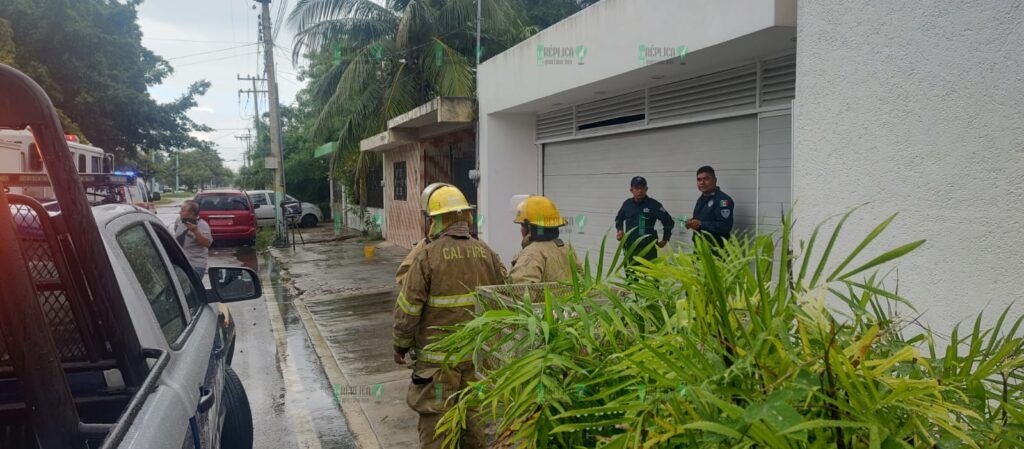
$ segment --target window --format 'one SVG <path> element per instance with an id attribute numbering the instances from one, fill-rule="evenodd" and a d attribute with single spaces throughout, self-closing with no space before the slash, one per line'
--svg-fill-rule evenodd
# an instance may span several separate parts
<path id="1" fill-rule="evenodd" d="M 34 173 L 43 172 L 43 162 L 40 154 L 38 148 L 35 143 L 31 143 L 29 147 L 29 171 Z"/>
<path id="2" fill-rule="evenodd" d="M 208 194 L 197 197 L 201 211 L 242 211 L 249 210 L 250 206 L 243 195 L 233 194 Z"/>
<path id="3" fill-rule="evenodd" d="M 78 157 L 78 169 L 79 173 L 86 173 L 87 169 L 87 159 L 85 155 L 83 154 L 79 154 Z"/>
<path id="4" fill-rule="evenodd" d="M 255 194 L 250 196 L 254 205 L 259 206 L 268 205 L 267 195 L 262 193 L 258 193 L 260 194 Z"/>
<path id="5" fill-rule="evenodd" d="M 394 162 L 394 200 L 398 200 L 403 201 L 407 200 L 407 186 L 406 161 Z"/>
<path id="6" fill-rule="evenodd" d="M 137 224 L 119 233 L 117 237 L 118 244 L 125 255 L 128 263 L 154 312 L 156 318 L 166 338 L 169 343 L 176 341 L 186 327 L 186 320 L 172 280 L 164 266 L 164 262 L 157 247 L 142 224 Z"/>
<path id="7" fill-rule="evenodd" d="M 179 285 L 180 285 L 185 296 L 187 306 L 188 306 L 190 315 L 194 316 L 197 312 L 201 304 L 197 293 L 185 269 L 176 264 L 173 266 Z"/>
<path id="8" fill-rule="evenodd" d="M 359 175 L 355 181 L 355 195 L 356 203 L 362 206 L 379 208 L 383 208 L 383 180 L 384 182 L 383 165 L 379 159 L 374 160 L 372 155 L 368 161 L 368 165 L 365 176 Z M 363 190 L 363 183 L 365 183 L 365 191 Z"/>
<path id="9" fill-rule="evenodd" d="M 102 168 L 101 159 L 100 157 L 96 156 L 92 156 L 91 161 L 92 173 L 99 173 L 103 172 Z"/>
<path id="10" fill-rule="evenodd" d="M 130 199 L 130 204 L 135 204 L 146 201 L 142 194 L 141 190 L 138 185 L 127 185 L 126 189 L 131 198 Z"/>

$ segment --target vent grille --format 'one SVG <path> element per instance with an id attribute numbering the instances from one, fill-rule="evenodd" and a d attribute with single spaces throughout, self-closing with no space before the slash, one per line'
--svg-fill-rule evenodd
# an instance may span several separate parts
<path id="1" fill-rule="evenodd" d="M 667 124 L 717 116 L 724 114 L 753 112 L 762 107 L 787 106 L 795 96 L 796 70 L 796 55 L 789 55 L 763 61 L 759 64 L 749 64 L 694 78 L 632 92 L 539 114 L 536 119 L 536 139 L 542 141 L 578 136 L 606 130 L 612 127 L 640 128 L 648 125 Z"/>
<path id="2" fill-rule="evenodd" d="M 650 89 L 649 121 L 653 123 L 690 118 L 694 116 L 753 108 L 756 104 L 756 96 L 757 82 L 756 65 L 745 66 L 692 79 L 655 87 Z"/>
<path id="3" fill-rule="evenodd" d="M 643 121 L 645 113 L 645 92 L 641 90 L 604 99 L 578 105 L 576 109 L 576 124 L 579 129 L 591 129 L 608 126 L 639 121 Z"/>
<path id="4" fill-rule="evenodd" d="M 772 106 L 789 103 L 795 96 L 795 84 L 796 78 L 795 55 L 783 57 L 763 62 L 761 76 L 761 106 Z"/>
<path id="5" fill-rule="evenodd" d="M 574 135 L 574 121 L 573 106 L 540 114 L 537 115 L 536 132 L 536 139 L 539 140 L 565 137 Z"/>

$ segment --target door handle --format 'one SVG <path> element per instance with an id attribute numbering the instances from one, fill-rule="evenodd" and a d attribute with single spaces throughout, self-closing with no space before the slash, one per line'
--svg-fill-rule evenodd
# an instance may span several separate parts
<path id="1" fill-rule="evenodd" d="M 210 410 L 214 404 L 215 400 L 215 396 L 210 388 L 206 387 L 200 387 L 201 396 L 199 400 L 197 408 L 197 412 L 201 414 L 206 412 Z"/>

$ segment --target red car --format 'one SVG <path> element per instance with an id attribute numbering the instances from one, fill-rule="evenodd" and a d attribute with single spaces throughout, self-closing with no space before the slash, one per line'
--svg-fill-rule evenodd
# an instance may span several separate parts
<path id="1" fill-rule="evenodd" d="M 239 240 L 250 246 L 255 243 L 257 229 L 256 224 L 257 222 L 252 202 L 244 191 L 237 190 L 207 190 L 196 194 L 195 201 L 199 202 L 200 212 L 200 218 L 209 223 L 215 242 L 222 242 L 226 240 Z"/>

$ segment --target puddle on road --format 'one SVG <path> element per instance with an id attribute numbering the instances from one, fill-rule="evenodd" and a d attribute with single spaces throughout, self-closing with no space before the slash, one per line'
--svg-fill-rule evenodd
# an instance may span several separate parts
<path id="1" fill-rule="evenodd" d="M 257 257 L 258 266 L 262 269 L 261 273 L 270 279 L 276 303 L 270 305 L 277 308 L 284 324 L 285 354 L 277 354 L 277 369 L 281 371 L 286 358 L 290 358 L 291 366 L 296 367 L 297 376 L 302 388 L 286 389 L 286 396 L 289 390 L 294 397 L 284 397 L 286 413 L 293 412 L 297 408 L 305 409 L 309 414 L 323 448 L 357 448 L 350 434 L 343 416 L 335 403 L 334 390 L 326 376 L 286 287 L 282 283 L 281 274 L 274 259 L 265 255 Z"/>

